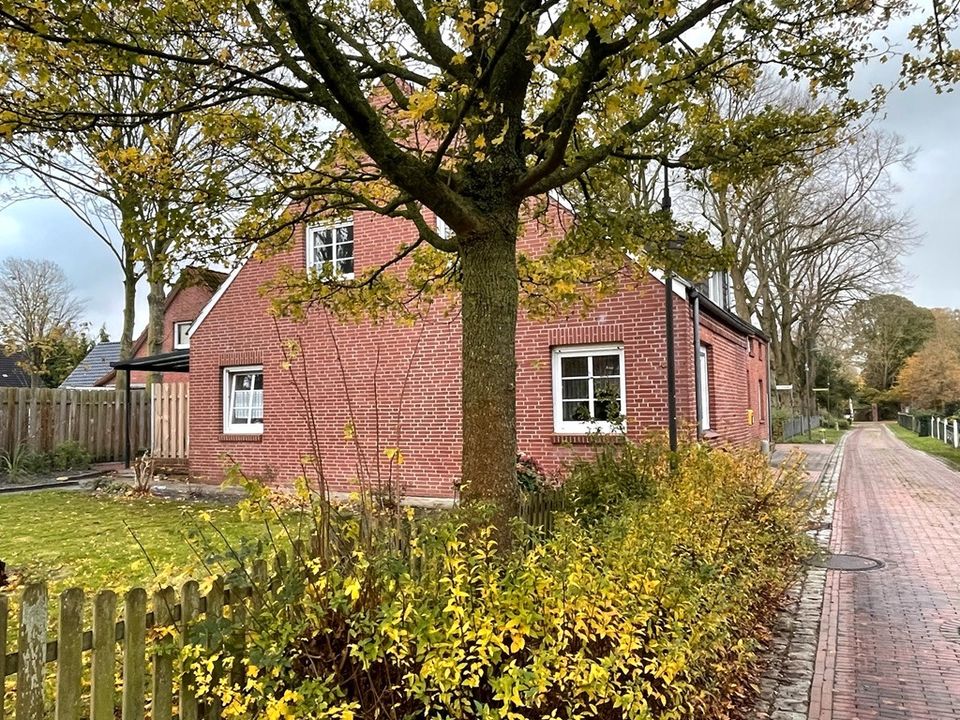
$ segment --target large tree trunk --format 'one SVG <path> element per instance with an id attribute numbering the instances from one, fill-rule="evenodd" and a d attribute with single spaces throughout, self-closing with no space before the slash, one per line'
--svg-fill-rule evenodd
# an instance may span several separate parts
<path id="1" fill-rule="evenodd" d="M 149 291 L 148 296 L 148 318 L 147 341 L 148 355 L 155 355 L 161 353 L 164 334 L 164 316 L 166 295 L 165 290 L 165 280 L 160 273 L 156 273 L 150 268 L 148 276 Z M 161 373 L 151 373 L 149 377 L 149 384 L 159 383 L 161 379 Z"/>
<path id="2" fill-rule="evenodd" d="M 137 278 L 135 270 L 135 262 L 130 252 L 126 252 L 123 263 L 124 282 L 123 280 L 124 292 L 123 323 L 119 340 L 120 344 L 120 359 L 124 360 L 129 359 L 132 353 L 134 326 L 135 328 L 135 314 Z M 116 388 L 124 390 L 129 382 L 130 374 L 126 371 L 117 372 Z"/>
<path id="3" fill-rule="evenodd" d="M 494 524 L 505 530 L 508 520 L 517 510 L 519 494 L 516 478 L 516 329 L 519 292 L 516 259 L 517 212 L 505 212 L 491 232 L 461 239 L 462 285 L 462 498 L 467 503 L 479 504 L 488 503 L 495 507 Z"/>

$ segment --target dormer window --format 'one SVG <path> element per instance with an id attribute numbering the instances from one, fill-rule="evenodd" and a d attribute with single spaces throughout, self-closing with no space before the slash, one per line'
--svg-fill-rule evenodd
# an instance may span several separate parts
<path id="1" fill-rule="evenodd" d="M 354 278 L 354 231 L 352 219 L 334 224 L 315 225 L 308 227 L 306 241 L 307 267 L 323 275 L 350 279 Z"/>

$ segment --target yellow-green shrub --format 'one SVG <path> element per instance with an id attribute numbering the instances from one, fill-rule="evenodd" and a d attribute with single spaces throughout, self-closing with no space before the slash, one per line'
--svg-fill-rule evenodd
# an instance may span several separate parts
<path id="1" fill-rule="evenodd" d="M 304 580 L 292 575 L 246 622 L 249 646 L 233 668 L 214 683 L 211 658 L 197 647 L 188 651 L 200 675 L 201 689 L 221 696 L 225 717 L 370 718 L 723 718 L 738 701 L 769 618 L 802 553 L 805 510 L 789 478 L 774 479 L 761 456 L 688 447 L 679 452 L 673 472 L 658 471 L 646 499 L 622 500 L 608 517 L 586 524 L 561 518 L 552 537 L 506 554 L 498 552 L 489 530 L 468 530 L 458 514 L 417 525 L 411 563 L 389 552 L 359 553 L 333 567 L 314 567 Z"/>

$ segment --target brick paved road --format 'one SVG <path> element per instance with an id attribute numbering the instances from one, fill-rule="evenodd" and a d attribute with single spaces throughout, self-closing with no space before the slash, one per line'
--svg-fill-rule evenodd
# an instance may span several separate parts
<path id="1" fill-rule="evenodd" d="M 831 544 L 832 551 L 865 555 L 888 563 L 883 569 L 866 572 L 828 572 L 815 675 L 811 695 L 810 720 L 939 720 L 960 719 L 960 475 L 923 453 L 908 448 L 881 425 L 869 425 L 855 430 L 847 440 Z"/>

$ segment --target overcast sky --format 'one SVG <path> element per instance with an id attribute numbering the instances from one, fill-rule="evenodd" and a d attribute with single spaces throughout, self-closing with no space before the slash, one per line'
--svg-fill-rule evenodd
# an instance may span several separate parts
<path id="1" fill-rule="evenodd" d="M 960 307 L 960 166 L 960 93 L 937 95 L 926 84 L 892 95 L 880 125 L 902 137 L 907 145 L 918 150 L 912 171 L 897 173 L 901 190 L 899 204 L 912 214 L 921 237 L 920 244 L 904 261 L 907 276 L 904 292 L 919 305 Z M 122 278 L 116 261 L 107 248 L 64 208 L 54 201 L 33 200 L 0 210 L 0 256 L 48 258 L 60 264 L 86 303 L 85 316 L 94 331 L 104 325 L 115 340 L 121 326 Z M 858 79 L 857 86 L 864 88 L 875 82 L 889 81 L 896 63 L 868 68 Z M 146 306 L 145 291 L 140 293 L 137 317 L 137 332 L 145 325 Z"/>

